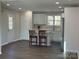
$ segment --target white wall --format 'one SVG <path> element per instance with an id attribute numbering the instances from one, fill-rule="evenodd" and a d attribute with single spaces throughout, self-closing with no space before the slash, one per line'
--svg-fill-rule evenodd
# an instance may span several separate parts
<path id="1" fill-rule="evenodd" d="M 20 34 L 20 13 L 17 12 L 6 8 L 2 8 L 2 44 L 0 45 L 4 45 L 11 42 L 19 40 Z M 8 17 L 11 16 L 13 17 L 13 27 L 14 27 L 12 31 L 9 31 L 8 28 Z"/>
<path id="2" fill-rule="evenodd" d="M 21 14 L 21 28 L 20 39 L 29 40 L 29 30 L 32 29 L 32 11 L 27 11 Z"/>
<path id="3" fill-rule="evenodd" d="M 64 39 L 66 43 L 66 50 L 68 51 L 79 52 L 79 7 L 68 7 L 70 8 L 65 8 L 65 28 Z"/>
<path id="4" fill-rule="evenodd" d="M 1 15 L 1 1 L 0 4 L 0 55 L 1 53 L 1 44 L 2 36 L 1 38 L 2 35 L 1 26 L 2 22 L 1 24 L 2 20 Z"/>

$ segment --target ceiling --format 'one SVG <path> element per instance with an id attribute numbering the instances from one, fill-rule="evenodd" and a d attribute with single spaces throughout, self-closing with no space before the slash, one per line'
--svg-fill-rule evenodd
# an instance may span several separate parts
<path id="1" fill-rule="evenodd" d="M 48 11 L 49 12 L 50 11 L 54 12 L 57 11 L 55 12 L 60 11 L 62 10 L 57 7 L 62 6 L 64 9 L 64 7 L 73 6 L 78 6 L 79 2 L 79 0 L 2 0 L 2 2 L 5 6 L 8 2 L 10 5 L 11 6 L 7 6 L 10 8 L 18 11 L 24 11 L 28 10 L 37 11 L 42 11 L 43 13 L 43 11 L 47 12 Z M 56 2 L 60 2 L 60 4 L 56 5 Z M 22 10 L 17 9 L 19 8 L 22 8 Z"/>

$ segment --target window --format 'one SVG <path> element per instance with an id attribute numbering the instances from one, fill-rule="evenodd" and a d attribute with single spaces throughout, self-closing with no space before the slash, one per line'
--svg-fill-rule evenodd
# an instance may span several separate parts
<path id="1" fill-rule="evenodd" d="M 48 25 L 49 25 L 53 26 L 53 31 L 61 31 L 61 16 L 57 15 L 55 16 L 48 16 Z"/>
<path id="2" fill-rule="evenodd" d="M 55 16 L 55 22 L 54 26 L 55 24 L 54 31 L 61 31 L 61 16 Z"/>
<path id="3" fill-rule="evenodd" d="M 55 16 L 55 24 L 56 26 L 60 26 L 61 24 L 61 16 Z"/>
<path id="4" fill-rule="evenodd" d="M 61 20 L 61 16 L 55 16 L 55 20 L 59 20 L 60 21 Z"/>
<path id="5" fill-rule="evenodd" d="M 48 16 L 48 25 L 53 25 L 53 20 L 54 20 L 53 16 Z"/>
<path id="6" fill-rule="evenodd" d="M 12 30 L 13 28 L 13 17 L 9 16 L 8 22 L 9 30 Z"/>

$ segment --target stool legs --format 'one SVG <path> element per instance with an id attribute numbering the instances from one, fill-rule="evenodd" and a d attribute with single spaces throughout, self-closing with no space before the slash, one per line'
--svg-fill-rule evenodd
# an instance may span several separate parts
<path id="1" fill-rule="evenodd" d="M 42 44 L 45 44 L 47 48 L 47 38 L 45 37 L 46 38 L 41 38 L 40 36 L 39 41 L 39 46 L 42 46 Z M 43 39 L 45 42 L 42 42 Z"/>
<path id="2" fill-rule="evenodd" d="M 30 38 L 29 42 L 29 46 L 33 45 L 32 44 L 32 39 Z"/>
<path id="3" fill-rule="evenodd" d="M 34 43 L 37 45 L 37 37 L 30 37 L 29 44 L 29 46 L 33 45 L 31 44 Z M 35 42 L 33 42 L 33 38 L 34 40 L 35 38 Z"/>
<path id="4" fill-rule="evenodd" d="M 39 37 L 39 46 L 42 46 L 42 44 L 46 44 L 44 45 L 47 46 L 47 37 Z M 36 37 L 30 37 L 29 44 L 29 46 L 32 46 L 32 43 L 35 43 L 37 47 L 38 43 L 38 38 Z M 35 39 L 35 41 L 32 40 Z M 44 42 L 41 41 L 44 40 Z"/>

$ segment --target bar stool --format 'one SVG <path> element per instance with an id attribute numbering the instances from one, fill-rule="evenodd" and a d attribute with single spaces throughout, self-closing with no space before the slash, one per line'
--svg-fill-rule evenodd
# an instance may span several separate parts
<path id="1" fill-rule="evenodd" d="M 39 30 L 39 46 L 43 46 L 41 45 L 44 44 L 44 46 L 47 46 L 47 39 L 46 30 Z"/>
<path id="2" fill-rule="evenodd" d="M 29 46 L 31 46 L 33 42 L 34 43 L 37 45 L 37 36 L 35 32 L 35 30 L 29 30 Z"/>

